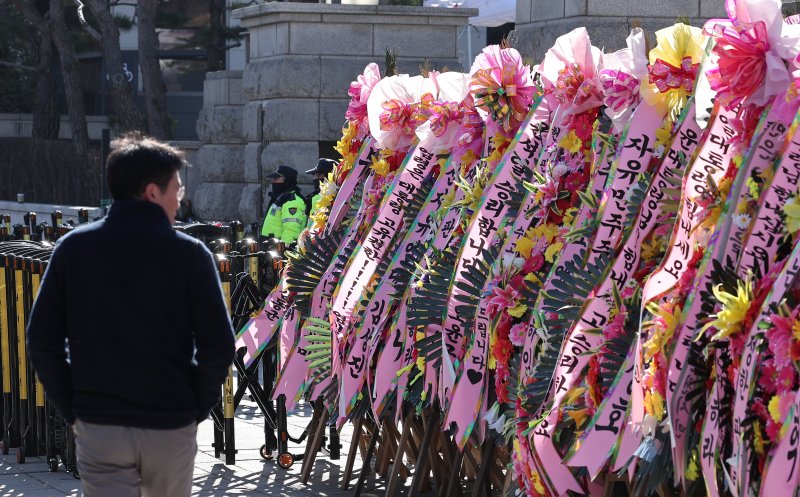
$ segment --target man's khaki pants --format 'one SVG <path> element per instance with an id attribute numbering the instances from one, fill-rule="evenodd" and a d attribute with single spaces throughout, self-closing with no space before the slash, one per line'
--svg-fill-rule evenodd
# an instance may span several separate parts
<path id="1" fill-rule="evenodd" d="M 93 424 L 77 420 L 73 426 L 76 439 L 77 465 L 81 476 L 84 497 L 190 497 L 195 455 L 197 451 L 197 423 L 179 429 L 161 430 Z"/>

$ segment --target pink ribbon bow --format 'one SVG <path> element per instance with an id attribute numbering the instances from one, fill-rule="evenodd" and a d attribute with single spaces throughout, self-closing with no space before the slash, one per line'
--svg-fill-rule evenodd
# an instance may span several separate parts
<path id="1" fill-rule="evenodd" d="M 677 89 L 683 86 L 690 94 L 693 90 L 694 82 L 699 65 L 699 63 L 693 65 L 691 57 L 687 56 L 682 59 L 680 68 L 674 66 L 661 59 L 657 59 L 655 63 L 650 67 L 649 74 L 649 83 L 654 84 L 661 93 L 665 93 L 672 89 Z"/>

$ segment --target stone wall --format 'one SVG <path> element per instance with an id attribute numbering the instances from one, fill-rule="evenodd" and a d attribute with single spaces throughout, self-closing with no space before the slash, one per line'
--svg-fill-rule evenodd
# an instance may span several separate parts
<path id="1" fill-rule="evenodd" d="M 252 195 L 259 190 L 259 178 L 257 172 L 245 170 L 244 108 L 245 99 L 242 88 L 242 71 L 220 71 L 207 74 L 204 86 L 203 108 L 198 116 L 197 131 L 201 145 L 191 160 L 192 168 L 188 173 L 193 178 L 188 187 L 195 217 L 205 220 L 242 220 L 248 222 L 254 221 L 253 204 L 257 204 Z"/>
<path id="2" fill-rule="evenodd" d="M 241 112 L 234 101 L 224 104 L 207 102 L 198 123 L 198 132 L 205 143 L 198 154 L 197 162 L 202 164 L 204 180 L 194 200 L 197 214 L 203 217 L 221 219 L 235 217 L 247 222 L 259 220 L 266 204 L 267 184 L 260 188 L 264 176 L 282 164 L 292 166 L 301 173 L 299 180 L 309 191 L 311 179 L 302 172 L 314 166 L 319 156 L 319 141 L 334 142 L 339 139 L 349 98 L 346 92 L 350 84 L 371 61 L 383 66 L 385 48 L 397 51 L 399 71 L 417 75 L 426 59 L 432 68 L 461 70 L 457 52 L 458 28 L 466 25 L 468 16 L 477 14 L 476 10 L 389 6 L 341 5 L 283 2 L 271 2 L 234 11 L 233 15 L 248 31 L 249 42 L 248 61 L 241 76 L 242 102 Z M 217 128 L 231 122 L 231 131 L 217 132 Z M 216 85 L 210 75 L 206 85 Z"/>
<path id="3" fill-rule="evenodd" d="M 651 40 L 651 46 L 655 46 L 654 32 L 675 23 L 677 17 L 688 17 L 692 25 L 701 27 L 708 18 L 726 17 L 723 0 L 517 0 L 516 25 L 517 47 L 525 57 L 531 57 L 535 64 L 539 62 L 558 37 L 580 26 L 587 28 L 593 45 L 611 52 L 625 47 L 625 42 L 634 21 L 638 21 Z"/>

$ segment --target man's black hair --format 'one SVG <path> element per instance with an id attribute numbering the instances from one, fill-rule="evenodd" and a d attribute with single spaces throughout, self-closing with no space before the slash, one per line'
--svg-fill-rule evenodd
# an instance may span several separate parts
<path id="1" fill-rule="evenodd" d="M 182 153 L 170 145 L 139 133 L 129 133 L 116 140 L 115 147 L 109 155 L 107 162 L 107 180 L 110 193 L 114 200 L 139 198 L 149 183 L 154 183 L 158 185 L 162 192 L 166 190 L 168 184 L 175 172 L 181 169 L 185 162 Z"/>

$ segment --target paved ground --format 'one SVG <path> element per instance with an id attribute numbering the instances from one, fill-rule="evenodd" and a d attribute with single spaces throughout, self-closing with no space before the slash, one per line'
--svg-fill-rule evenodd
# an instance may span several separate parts
<path id="1" fill-rule="evenodd" d="M 263 418 L 255 405 L 244 400 L 236 414 L 236 443 L 238 451 L 235 465 L 228 466 L 214 456 L 212 424 L 209 420 L 200 425 L 198 436 L 199 451 L 196 460 L 194 474 L 193 496 L 203 497 L 216 496 L 295 496 L 344 497 L 353 495 L 352 490 L 341 491 L 341 477 L 352 434 L 352 425 L 346 425 L 342 433 L 342 455 L 340 460 L 332 461 L 322 453 L 317 459 L 311 480 L 307 486 L 300 482 L 300 460 L 288 470 L 283 470 L 273 461 L 264 461 L 259 454 L 259 449 L 263 442 Z M 61 471 L 54 473 L 49 472 L 44 458 L 28 456 L 26 464 L 16 464 L 15 449 L 11 449 L 11 454 L 0 457 L 0 497 L 20 496 L 25 497 L 81 496 L 80 480 L 75 479 L 61 467 Z M 298 437 L 310 420 L 310 406 L 302 405 L 300 411 L 289 416 L 289 432 L 294 437 Z M 369 479 L 363 495 L 373 497 L 384 495 L 382 483 L 374 479 Z M 295 453 L 303 453 L 300 446 L 290 444 L 290 450 Z M 355 477 L 362 463 L 357 459 L 355 466 Z M 351 489 L 355 482 L 355 478 L 351 482 Z"/>

